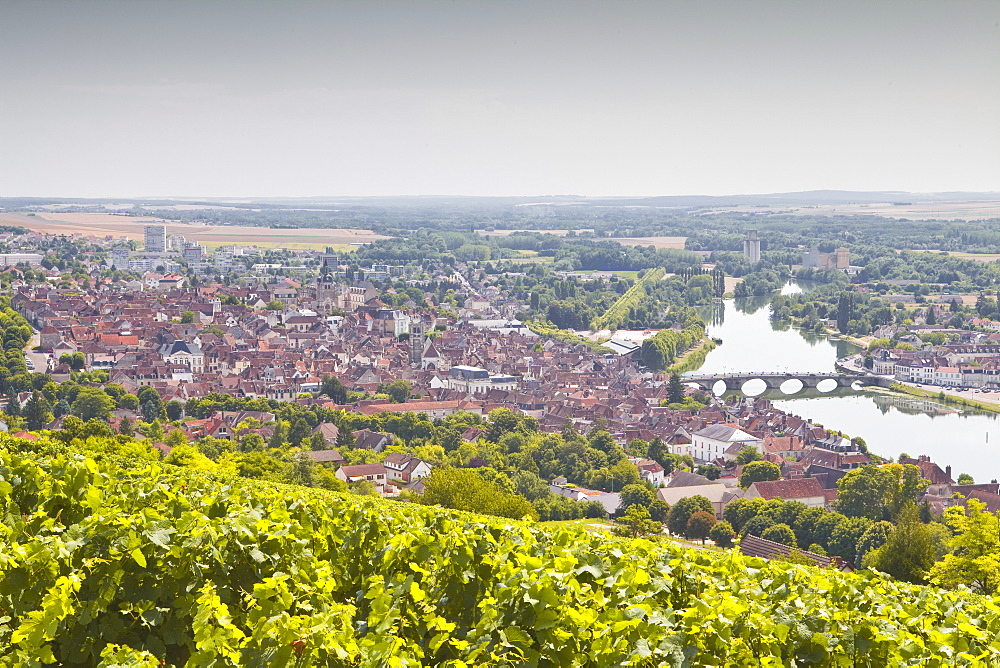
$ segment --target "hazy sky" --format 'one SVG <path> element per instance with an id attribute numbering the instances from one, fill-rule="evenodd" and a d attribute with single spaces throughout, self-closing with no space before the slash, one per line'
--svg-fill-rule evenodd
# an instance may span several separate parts
<path id="1" fill-rule="evenodd" d="M 388 2 L 60 2 L 0 0 L 0 196 L 278 196 L 404 194 L 593 195 L 722 194 L 816 189 L 1000 190 L 1000 0 L 814 0 L 662 1 Z"/>

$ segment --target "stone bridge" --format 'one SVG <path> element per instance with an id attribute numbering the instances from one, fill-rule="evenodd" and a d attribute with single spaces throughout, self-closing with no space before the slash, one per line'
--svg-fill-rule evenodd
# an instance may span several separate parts
<path id="1" fill-rule="evenodd" d="M 837 373 L 789 373 L 785 372 L 747 373 L 739 373 L 704 375 L 695 374 L 682 376 L 682 383 L 696 385 L 702 389 L 712 392 L 719 381 L 725 382 L 726 391 L 743 391 L 743 387 L 748 381 L 759 379 L 765 383 L 766 391 L 779 390 L 787 381 L 798 380 L 802 384 L 797 389 L 784 393 L 794 394 L 804 389 L 816 389 L 821 392 L 828 392 L 840 388 L 850 388 L 854 389 L 866 386 L 875 386 L 888 387 L 892 383 L 891 379 L 864 375 L 852 375 Z M 825 383 L 823 388 L 818 387 L 824 380 L 832 380 L 835 384 Z"/>

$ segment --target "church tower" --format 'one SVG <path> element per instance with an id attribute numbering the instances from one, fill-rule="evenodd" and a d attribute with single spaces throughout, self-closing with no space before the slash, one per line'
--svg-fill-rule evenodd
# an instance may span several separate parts
<path id="1" fill-rule="evenodd" d="M 411 320 L 409 328 L 410 356 L 410 362 L 415 365 L 419 365 L 423 357 L 424 348 L 425 326 L 423 321 L 415 318 Z"/>

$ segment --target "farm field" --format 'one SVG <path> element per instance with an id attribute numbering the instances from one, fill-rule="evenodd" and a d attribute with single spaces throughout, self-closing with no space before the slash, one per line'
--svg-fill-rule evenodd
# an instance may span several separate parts
<path id="1" fill-rule="evenodd" d="M 918 250 L 914 250 L 911 252 L 920 252 L 936 254 L 945 253 L 951 256 L 963 259 L 967 259 L 979 262 L 988 263 L 1000 260 L 1000 253 L 978 253 L 955 251 L 925 250 L 922 249 Z"/>
<path id="2" fill-rule="evenodd" d="M 649 237 L 629 237 L 609 238 L 608 240 L 617 242 L 624 245 L 631 246 L 653 246 L 658 249 L 662 248 L 677 249 L 683 250 L 687 237 L 667 236 L 653 236 Z"/>
<path id="3" fill-rule="evenodd" d="M 368 230 L 307 228 L 285 229 L 244 226 L 204 225 L 181 223 L 150 217 L 136 217 L 99 213 L 63 213 L 37 212 L 32 215 L 16 213 L 0 213 L 0 224 L 19 225 L 35 231 L 58 234 L 75 234 L 126 238 L 142 242 L 144 235 L 144 226 L 148 224 L 164 224 L 168 234 L 180 235 L 209 247 L 231 244 L 254 245 L 265 248 L 312 249 L 321 250 L 330 245 L 339 250 L 351 250 L 351 243 L 363 243 L 385 238 Z"/>

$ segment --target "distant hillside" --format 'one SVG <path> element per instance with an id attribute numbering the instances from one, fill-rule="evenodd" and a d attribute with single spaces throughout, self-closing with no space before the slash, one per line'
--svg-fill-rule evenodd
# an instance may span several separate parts
<path id="1" fill-rule="evenodd" d="M 915 193 L 892 191 L 813 190 L 809 191 L 762 194 L 739 194 L 719 196 L 697 195 L 683 195 L 628 197 L 585 197 L 574 195 L 510 196 L 504 197 L 474 196 L 383 196 L 373 197 L 327 196 L 284 198 L 191 198 L 175 197 L 101 199 L 0 197 L 0 210 L 9 210 L 50 206 L 85 207 L 113 206 L 119 210 L 137 204 L 150 210 L 175 206 L 215 208 L 251 209 L 256 208 L 290 209 L 339 207 L 414 208 L 442 207 L 459 209 L 507 207 L 530 204 L 570 204 L 580 206 L 631 206 L 698 207 L 771 205 L 803 206 L 823 204 L 880 203 L 905 202 L 1000 202 L 1000 192 L 959 192 Z"/>

